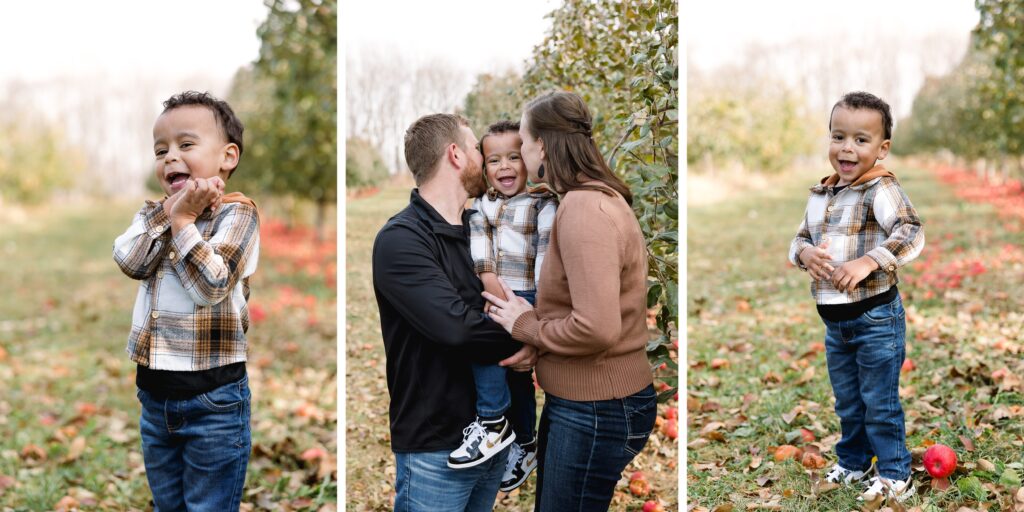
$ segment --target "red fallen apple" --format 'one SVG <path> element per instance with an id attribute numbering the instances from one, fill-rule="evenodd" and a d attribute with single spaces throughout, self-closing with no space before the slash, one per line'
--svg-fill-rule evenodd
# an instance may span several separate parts
<path id="1" fill-rule="evenodd" d="M 665 512 L 665 510 L 661 503 L 651 500 L 649 500 L 644 503 L 643 508 L 643 512 Z"/>
<path id="2" fill-rule="evenodd" d="M 678 427 L 676 419 L 668 419 L 662 424 L 661 431 L 664 435 L 671 439 L 675 440 L 678 435 Z"/>
<path id="3" fill-rule="evenodd" d="M 913 370 L 917 367 L 910 358 L 906 358 L 903 363 L 901 367 L 901 372 L 908 372 Z"/>
<path id="4" fill-rule="evenodd" d="M 781 462 L 787 459 L 801 460 L 802 455 L 803 453 L 801 449 L 791 445 L 782 445 L 777 448 L 774 453 L 774 458 L 776 462 Z"/>
<path id="5" fill-rule="evenodd" d="M 944 479 L 953 473 L 956 468 L 957 460 L 956 454 L 950 447 L 940 444 L 935 444 L 927 449 L 924 455 L 923 460 L 925 468 L 930 475 L 934 478 Z"/>
<path id="6" fill-rule="evenodd" d="M 814 433 L 809 430 L 805 428 L 801 428 L 800 431 L 802 439 L 804 443 L 810 443 L 815 441 L 815 437 Z"/>
<path id="7" fill-rule="evenodd" d="M 641 471 L 636 471 L 631 475 L 630 479 L 631 483 L 633 481 L 641 480 L 646 481 L 647 479 L 646 475 Z"/>
<path id="8" fill-rule="evenodd" d="M 650 487 L 649 483 L 645 480 L 632 480 L 629 485 L 629 489 L 632 494 L 639 497 L 647 495 L 650 491 Z"/>
<path id="9" fill-rule="evenodd" d="M 678 417 L 678 413 L 676 408 L 672 407 L 668 407 L 665 411 L 664 417 L 667 419 L 677 419 Z"/>

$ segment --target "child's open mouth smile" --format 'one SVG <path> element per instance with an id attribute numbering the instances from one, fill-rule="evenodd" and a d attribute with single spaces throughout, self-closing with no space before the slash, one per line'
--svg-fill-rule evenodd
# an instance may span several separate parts
<path id="1" fill-rule="evenodd" d="M 838 162 L 841 172 L 850 172 L 854 170 L 857 164 L 857 161 L 852 161 L 840 159 L 839 158 Z"/>
<path id="2" fill-rule="evenodd" d="M 173 193 L 177 192 L 183 188 L 187 183 L 190 176 L 188 174 L 179 172 L 171 172 L 166 175 L 166 179 L 172 192 Z"/>

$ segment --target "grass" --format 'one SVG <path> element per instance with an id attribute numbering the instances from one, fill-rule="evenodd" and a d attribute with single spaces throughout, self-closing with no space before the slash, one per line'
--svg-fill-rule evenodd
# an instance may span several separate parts
<path id="1" fill-rule="evenodd" d="M 135 394 L 135 367 L 124 353 L 137 284 L 121 274 L 111 258 L 112 240 L 126 228 L 139 204 L 97 203 L 34 209 L 23 219 L 5 223 L 0 235 L 0 348 L 0 380 L 5 386 L 0 398 L 0 504 L 11 510 L 47 510 L 76 504 L 82 510 L 146 510 L 150 501 L 138 433 L 139 406 Z M 266 310 L 250 327 L 248 368 L 253 395 L 252 418 L 254 452 L 250 460 L 243 510 L 314 509 L 336 502 L 336 491 L 335 294 L 332 283 L 274 247 L 294 230 L 265 233 L 258 273 L 251 281 L 253 306 Z M 333 264 L 333 240 L 307 252 Z M 264 218 L 264 230 L 276 222 Z"/>
<path id="2" fill-rule="evenodd" d="M 373 292 L 370 261 L 373 239 L 386 220 L 408 204 L 410 187 L 392 185 L 383 188 L 374 196 L 347 200 L 346 241 L 346 295 L 347 415 L 346 490 L 347 508 L 354 511 L 390 510 L 394 492 L 395 464 L 389 441 L 388 405 L 389 397 L 386 382 L 383 345 L 380 330 L 379 317 Z M 611 510 L 620 511 L 640 510 L 645 500 L 632 496 L 627 489 L 629 473 L 640 469 L 647 474 L 654 493 L 645 499 L 662 500 L 667 510 L 673 510 L 678 506 L 677 445 L 662 434 L 655 432 L 642 453 L 626 470 L 613 499 Z M 533 511 L 535 477 L 531 477 L 528 483 L 508 496 L 501 496 L 495 509 L 502 511 Z M 658 405 L 662 415 L 670 405 Z M 538 394 L 538 407 L 543 404 L 542 394 Z"/>
<path id="3" fill-rule="evenodd" d="M 832 448 L 840 436 L 823 356 L 812 344 L 824 341 L 824 328 L 814 308 L 807 275 L 787 264 L 787 251 L 802 216 L 809 186 L 818 175 L 781 176 L 768 189 L 750 192 L 727 202 L 688 209 L 688 498 L 697 511 L 730 504 L 740 509 L 776 505 L 787 511 L 848 510 L 859 508 L 853 488 L 817 493 L 810 482 L 824 471 L 809 471 L 795 461 L 774 462 L 772 447 L 795 443 L 793 432 L 803 427 L 813 432 L 828 464 L 835 460 Z M 898 167 L 893 167 L 924 221 L 928 247 L 919 259 L 901 272 L 901 289 L 908 312 L 908 356 L 918 367 L 901 375 L 901 396 L 906 414 L 908 444 L 917 454 L 912 468 L 920 494 L 905 505 L 926 510 L 956 510 L 960 505 L 985 510 L 1005 510 L 1020 484 L 1013 485 L 1012 474 L 1024 471 L 1024 430 L 1019 407 L 1024 401 L 1021 335 L 1024 330 L 1021 295 L 1015 292 L 1023 283 L 1020 230 L 1004 229 L 1006 223 L 990 205 L 963 201 L 930 170 Z M 943 443 L 955 449 L 961 462 L 950 492 L 932 491 L 919 459 L 920 452 L 931 443 Z M 985 499 L 974 490 L 972 476 L 985 486 Z M 997 471 L 984 471 L 986 461 Z M 1000 368 L 1010 376 L 997 376 Z"/>

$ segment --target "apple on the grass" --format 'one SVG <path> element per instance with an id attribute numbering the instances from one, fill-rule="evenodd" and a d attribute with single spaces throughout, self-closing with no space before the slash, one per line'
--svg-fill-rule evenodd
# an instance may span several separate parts
<path id="1" fill-rule="evenodd" d="M 665 512 L 665 510 L 661 503 L 653 500 L 649 500 L 644 503 L 643 508 L 643 512 Z"/>
<path id="2" fill-rule="evenodd" d="M 949 447 L 941 444 L 935 444 L 927 449 L 924 455 L 923 460 L 926 471 L 933 477 L 931 484 L 933 489 L 940 490 L 947 490 L 950 486 L 948 476 L 952 474 L 956 468 L 957 460 L 955 452 Z"/>

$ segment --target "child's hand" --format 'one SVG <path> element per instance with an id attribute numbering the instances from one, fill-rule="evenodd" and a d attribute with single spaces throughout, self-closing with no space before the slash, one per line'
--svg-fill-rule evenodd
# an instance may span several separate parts
<path id="1" fill-rule="evenodd" d="M 194 223 L 196 219 L 208 207 L 217 207 L 220 202 L 224 185 L 222 180 L 218 177 L 213 177 L 208 179 L 200 178 L 190 181 L 177 195 L 181 194 L 173 203 L 170 213 L 172 224 L 174 235 L 188 224 Z"/>
<path id="2" fill-rule="evenodd" d="M 833 258 L 826 252 L 829 243 L 827 239 L 819 246 L 806 247 L 799 255 L 799 259 L 808 270 L 808 273 L 816 280 L 829 280 L 834 268 L 827 262 Z"/>
<path id="3" fill-rule="evenodd" d="M 863 256 L 854 260 L 848 262 L 839 267 L 833 274 L 831 278 L 832 284 L 838 291 L 847 292 L 851 291 L 865 278 L 873 271 L 879 268 L 877 262 L 872 258 L 868 256 Z"/>

